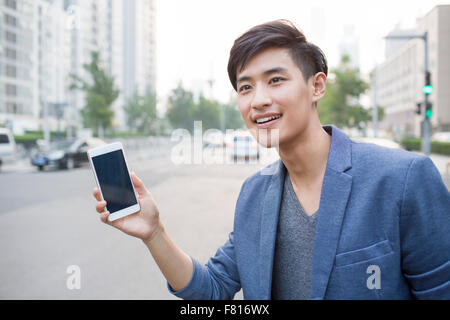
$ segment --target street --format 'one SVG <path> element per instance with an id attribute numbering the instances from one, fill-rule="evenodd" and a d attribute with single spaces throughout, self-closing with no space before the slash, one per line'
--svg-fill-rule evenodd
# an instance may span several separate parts
<path id="1" fill-rule="evenodd" d="M 0 271 L 0 299 L 177 299 L 168 292 L 165 280 L 147 249 L 141 241 L 125 234 L 101 222 L 95 210 L 95 202 L 92 193 L 95 183 L 89 165 L 69 171 L 65 170 L 30 171 L 0 174 Z M 127 154 L 130 168 L 143 180 L 157 202 L 162 220 L 175 242 L 188 254 L 205 263 L 228 238 L 228 234 L 232 229 L 234 209 L 241 185 L 246 178 L 264 166 L 263 162 L 253 164 L 175 165 L 170 159 L 170 152 L 163 152 L 158 156 L 134 157 L 132 153 Z M 70 275 L 67 269 L 73 265 L 78 266 L 81 274 L 80 289 L 68 289 L 66 283 Z"/>
<path id="2" fill-rule="evenodd" d="M 91 193 L 96 184 L 89 166 L 85 166 L 72 170 L 48 170 L 41 173 L 34 169 L 21 172 L 8 172 L 0 174 L 0 299 L 177 299 L 168 292 L 165 280 L 147 249 L 141 241 L 126 235 L 101 222 L 95 210 L 95 201 Z M 143 180 L 157 202 L 162 220 L 175 242 L 188 254 L 205 263 L 226 240 L 232 228 L 235 205 L 243 180 L 277 158 L 276 154 L 268 155 L 259 162 L 248 164 L 174 164 L 170 156 L 170 147 L 158 153 L 140 154 L 134 151 L 127 153 L 130 168 Z M 78 266 L 80 271 L 80 289 L 69 289 L 67 283 L 71 266 Z M 448 187 L 450 180 L 448 174 L 444 179 Z M 242 299 L 241 291 L 235 298 Z"/>

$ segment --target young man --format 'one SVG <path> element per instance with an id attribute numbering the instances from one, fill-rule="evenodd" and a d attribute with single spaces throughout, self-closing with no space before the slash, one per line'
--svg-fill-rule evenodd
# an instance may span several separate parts
<path id="1" fill-rule="evenodd" d="M 156 203 L 140 179 L 132 173 L 132 179 L 139 196 L 141 212 L 113 222 L 112 226 L 143 240 L 168 281 L 170 291 L 179 297 L 191 299 L 231 299 L 242 286 L 245 299 L 450 299 L 450 196 L 438 172 L 429 158 L 402 151 L 383 148 L 371 144 L 355 143 L 334 126 L 321 127 L 316 104 L 325 94 L 327 70 L 326 60 L 320 49 L 307 41 L 302 33 L 287 21 L 279 20 L 254 27 L 236 40 L 230 54 L 228 70 L 231 82 L 238 94 L 238 106 L 246 125 L 259 138 L 262 131 L 277 132 L 279 141 L 259 141 L 268 146 L 276 145 L 281 159 L 270 166 L 271 174 L 256 173 L 244 182 L 236 206 L 234 228 L 228 240 L 204 267 L 178 248 L 164 229 Z M 98 190 L 94 191 L 102 221 L 107 223 L 108 212 L 103 212 L 107 203 L 101 202 Z"/>

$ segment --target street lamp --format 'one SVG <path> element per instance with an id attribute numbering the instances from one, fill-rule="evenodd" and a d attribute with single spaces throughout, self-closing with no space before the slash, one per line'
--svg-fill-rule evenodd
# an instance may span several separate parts
<path id="1" fill-rule="evenodd" d="M 429 155 L 431 150 L 431 143 L 430 139 L 431 133 L 431 129 L 430 118 L 432 114 L 432 106 L 428 100 L 428 96 L 432 93 L 433 89 L 431 85 L 431 76 L 430 72 L 428 68 L 428 33 L 426 32 L 422 35 L 390 35 L 385 37 L 385 39 L 421 39 L 424 41 L 425 59 L 424 69 L 425 75 L 424 98 L 424 105 L 426 109 L 425 116 L 423 122 L 422 145 L 422 151 L 427 155 Z"/>

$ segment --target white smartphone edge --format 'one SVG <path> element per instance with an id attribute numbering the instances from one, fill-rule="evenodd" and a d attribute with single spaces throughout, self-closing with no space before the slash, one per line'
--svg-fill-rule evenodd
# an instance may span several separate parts
<path id="1" fill-rule="evenodd" d="M 92 171 L 98 188 L 100 192 L 101 199 L 104 200 L 103 194 L 100 185 L 95 168 L 92 161 L 92 157 L 108 153 L 119 150 L 122 150 L 122 152 L 127 170 L 131 181 L 131 176 L 123 147 L 122 142 L 116 142 L 101 146 L 91 149 L 87 152 L 90 165 Z M 140 207 L 137 194 L 132 181 L 131 182 L 136 201 L 136 204 L 110 214 L 107 220 L 111 222 L 126 216 L 140 211 Z"/>

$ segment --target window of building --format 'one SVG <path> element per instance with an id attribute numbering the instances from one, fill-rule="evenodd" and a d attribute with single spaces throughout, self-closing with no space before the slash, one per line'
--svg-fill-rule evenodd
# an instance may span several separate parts
<path id="1" fill-rule="evenodd" d="M 6 76 L 16 78 L 17 74 L 17 68 L 14 66 L 10 65 L 6 65 Z"/>
<path id="2" fill-rule="evenodd" d="M 5 87 L 7 97 L 8 96 L 17 96 L 17 86 L 15 85 L 10 84 L 6 84 Z"/>
<path id="3" fill-rule="evenodd" d="M 6 113 L 12 113 L 16 114 L 18 111 L 18 107 L 16 103 L 7 103 L 6 106 Z"/>
<path id="4" fill-rule="evenodd" d="M 17 18 L 8 14 L 5 14 L 4 17 L 5 24 L 12 26 L 17 26 Z"/>
<path id="5" fill-rule="evenodd" d="M 17 1 L 15 0 L 4 0 L 4 5 L 9 8 L 16 10 L 17 8 Z"/>
<path id="6" fill-rule="evenodd" d="M 6 40 L 10 42 L 15 43 L 17 42 L 17 37 L 15 33 L 8 31 L 5 32 Z"/>
<path id="7" fill-rule="evenodd" d="M 6 47 L 5 53 L 7 58 L 15 60 L 17 59 L 17 53 L 15 49 L 7 48 Z"/>

